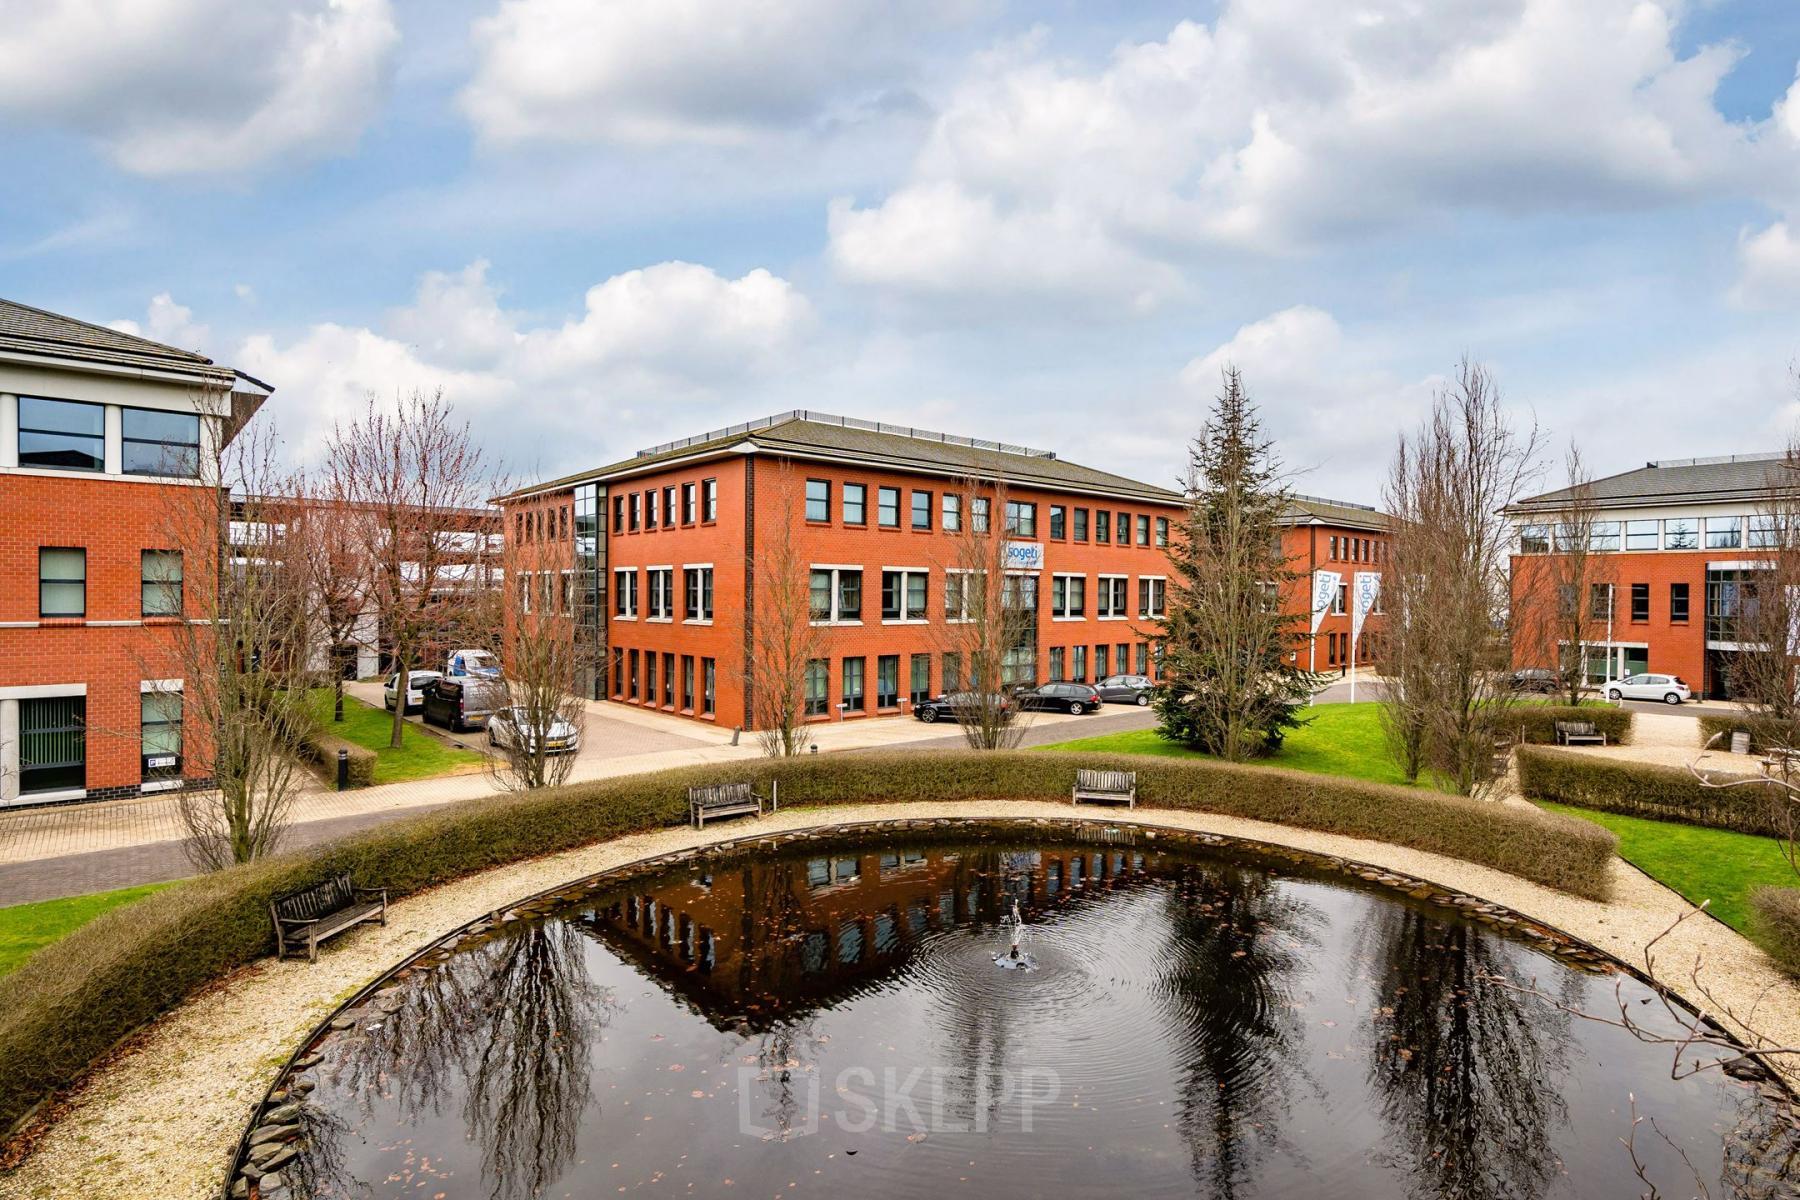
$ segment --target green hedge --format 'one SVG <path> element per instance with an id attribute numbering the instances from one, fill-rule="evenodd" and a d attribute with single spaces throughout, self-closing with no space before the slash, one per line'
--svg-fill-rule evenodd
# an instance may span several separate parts
<path id="1" fill-rule="evenodd" d="M 395 898 L 485 869 L 684 821 L 688 786 L 749 778 L 760 788 L 779 780 L 782 806 L 987 799 L 1067 799 L 1077 766 L 1137 770 L 1140 800 L 1147 806 L 1208 811 L 1390 842 L 1473 861 L 1587 897 L 1604 897 L 1616 840 L 1610 832 L 1577 819 L 1428 792 L 1271 768 L 1126 756 L 1032 752 L 845 755 L 700 767 L 476 800 L 369 830 L 331 844 L 197 878 L 102 916 L 34 955 L 0 983 L 0 1129 L 10 1128 L 47 1094 L 72 1082 L 97 1056 L 210 981 L 271 951 L 268 905 L 271 896 L 348 871 L 360 886 L 385 886 Z"/>
<path id="2" fill-rule="evenodd" d="M 1751 900 L 1753 912 L 1752 925 L 1757 941 L 1780 967 L 1791 975 L 1800 976 L 1800 889 L 1764 887 L 1753 893 Z"/>
<path id="3" fill-rule="evenodd" d="M 1787 748 L 1794 739 L 1794 732 L 1788 724 L 1742 713 L 1721 715 L 1702 715 L 1697 719 L 1699 743 L 1703 746 L 1715 736 L 1720 738 L 1714 750 L 1728 751 L 1730 747 L 1730 734 L 1740 730 L 1749 732 L 1751 736 L 1751 752 L 1760 753 L 1773 745 Z"/>
<path id="4" fill-rule="evenodd" d="M 338 750 L 342 749 L 348 751 L 349 782 L 353 788 L 373 786 L 378 757 L 376 752 L 321 729 L 308 737 L 302 748 L 302 757 L 329 783 L 335 786 Z"/>
<path id="5" fill-rule="evenodd" d="M 1784 836 L 1785 830 L 1769 807 L 1766 788 L 1706 788 L 1686 769 L 1632 762 L 1543 747 L 1525 747 L 1516 753 L 1520 790 L 1527 798 L 1569 804 L 1588 808 L 1768 836 Z"/>
<path id="6" fill-rule="evenodd" d="M 1530 744 L 1555 744 L 1555 721 L 1585 721 L 1593 723 L 1598 731 L 1606 735 L 1610 743 L 1621 744 L 1629 743 L 1633 733 L 1634 715 L 1631 711 L 1610 705 L 1597 704 L 1573 706 L 1524 702 L 1508 708 L 1500 722 L 1506 732 L 1519 731 L 1523 742 Z"/>

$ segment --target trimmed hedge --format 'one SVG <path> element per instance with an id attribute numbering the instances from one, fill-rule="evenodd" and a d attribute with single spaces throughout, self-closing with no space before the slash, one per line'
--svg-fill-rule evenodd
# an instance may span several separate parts
<path id="1" fill-rule="evenodd" d="M 376 752 L 321 729 L 308 737 L 302 747 L 302 757 L 330 784 L 336 784 L 337 755 L 340 748 L 348 752 L 349 781 L 352 788 L 373 786 L 378 758 Z"/>
<path id="2" fill-rule="evenodd" d="M 12 1128 L 36 1103 L 73 1080 L 109 1048 L 214 979 L 267 954 L 272 946 L 267 906 L 271 896 L 348 871 L 360 886 L 384 886 L 397 898 L 477 871 L 685 821 L 687 787 L 749 778 L 760 788 L 779 780 L 783 806 L 988 799 L 1067 799 L 1077 766 L 1137 770 L 1140 800 L 1147 806 L 1215 812 L 1399 844 L 1476 862 L 1580 895 L 1604 898 L 1617 838 L 1587 821 L 1441 794 L 1271 768 L 1131 756 L 1039 752 L 926 754 L 914 752 L 760 761 L 690 768 L 476 800 L 389 824 L 319 847 L 203 876 L 108 913 L 32 956 L 0 983 L 0 1129 Z"/>
<path id="3" fill-rule="evenodd" d="M 1794 976 L 1800 976 L 1800 889 L 1764 887 L 1753 893 L 1751 900 L 1753 915 L 1752 924 L 1758 943 L 1782 969 Z"/>
<path id="4" fill-rule="evenodd" d="M 1520 790 L 1526 798 L 1569 804 L 1587 808 L 1767 836 L 1784 836 L 1786 832 L 1769 807 L 1765 788 L 1706 788 L 1685 769 L 1604 758 L 1568 750 L 1526 746 L 1516 753 Z"/>
<path id="5" fill-rule="evenodd" d="M 1699 743 L 1703 746 L 1713 737 L 1721 735 L 1714 750 L 1729 750 L 1731 733 L 1741 730 L 1749 732 L 1751 739 L 1750 749 L 1754 753 L 1761 753 L 1772 745 L 1787 747 L 1794 736 L 1788 724 L 1743 713 L 1724 715 L 1703 715 L 1697 718 Z"/>
<path id="6" fill-rule="evenodd" d="M 1614 744 L 1627 744 L 1631 741 L 1634 725 L 1634 715 L 1631 711 L 1610 705 L 1581 705 L 1577 706 L 1528 703 L 1514 705 L 1507 709 L 1502 724 L 1507 732 L 1517 730 L 1522 736 L 1521 741 L 1530 744 L 1555 744 L 1555 721 L 1589 721 Z"/>

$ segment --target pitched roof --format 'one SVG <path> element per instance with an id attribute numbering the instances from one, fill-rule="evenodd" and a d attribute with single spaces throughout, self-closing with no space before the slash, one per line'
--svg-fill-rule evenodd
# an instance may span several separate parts
<path id="1" fill-rule="evenodd" d="M 809 411 L 799 410 L 651 448 L 618 462 L 516 490 L 511 497 L 561 490 L 580 483 L 625 479 L 681 460 L 724 456 L 750 447 L 759 452 L 816 460 L 848 459 L 860 464 L 931 473 L 997 478 L 1013 484 L 1178 505 L 1184 502 L 1178 492 L 1063 460 L 1045 451 Z"/>
<path id="2" fill-rule="evenodd" d="M 1750 453 L 1722 457 L 1652 461 L 1639 468 L 1593 481 L 1588 487 L 1594 501 L 1600 505 L 1627 507 L 1692 502 L 1729 503 L 1754 503 L 1776 482 L 1790 475 L 1782 453 Z M 1554 508 L 1569 503 L 1573 489 L 1565 487 L 1514 502 L 1506 512 L 1527 512 Z"/>
<path id="3" fill-rule="evenodd" d="M 1390 526 L 1390 517 L 1371 506 L 1294 493 L 1289 497 L 1290 502 L 1282 523 L 1294 526 L 1316 524 L 1335 527 L 1374 531 L 1387 531 Z"/>
<path id="4" fill-rule="evenodd" d="M 0 353 L 20 354 L 197 377 L 213 382 L 230 383 L 237 374 L 198 353 L 168 346 L 144 338 L 0 298 Z"/>

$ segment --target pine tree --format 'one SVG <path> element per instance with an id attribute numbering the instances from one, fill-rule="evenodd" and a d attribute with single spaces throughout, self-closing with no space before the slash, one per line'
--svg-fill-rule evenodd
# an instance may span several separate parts
<path id="1" fill-rule="evenodd" d="M 1190 447 L 1187 486 L 1190 508 L 1169 549 L 1172 576 L 1156 704 L 1162 736 L 1235 762 L 1277 752 L 1287 732 L 1303 723 L 1297 709 L 1317 686 L 1317 676 L 1295 664 L 1291 654 L 1304 630 L 1305 615 L 1284 610 L 1279 599 L 1301 575 L 1290 568 L 1281 547 L 1282 518 L 1291 497 L 1237 369 L 1228 368 L 1208 422 Z"/>

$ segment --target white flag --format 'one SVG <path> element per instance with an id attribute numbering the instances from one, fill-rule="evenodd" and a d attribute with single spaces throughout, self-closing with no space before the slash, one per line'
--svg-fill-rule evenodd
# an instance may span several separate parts
<path id="1" fill-rule="evenodd" d="M 1312 600 L 1312 619 L 1311 630 L 1313 634 L 1317 633 L 1325 615 L 1329 612 L 1336 598 L 1338 590 L 1342 582 L 1342 574 L 1331 571 L 1315 571 L 1314 578 Z"/>
<path id="2" fill-rule="evenodd" d="M 1377 603 L 1380 586 L 1381 576 L 1379 572 L 1359 572 L 1354 574 L 1354 603 L 1352 613 L 1352 638 L 1353 644 L 1358 640 L 1365 620 Z"/>

